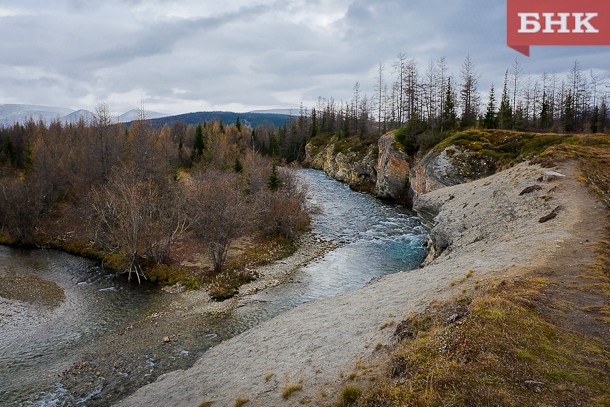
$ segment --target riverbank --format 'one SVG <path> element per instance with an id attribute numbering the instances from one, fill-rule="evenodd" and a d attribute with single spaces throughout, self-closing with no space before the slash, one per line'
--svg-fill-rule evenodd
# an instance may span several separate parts
<path id="1" fill-rule="evenodd" d="M 572 163 L 565 163 L 555 169 L 561 176 L 544 176 L 548 169 L 523 163 L 484 179 L 435 191 L 423 196 L 418 205 L 432 214 L 438 210 L 436 235 L 446 240 L 438 247 L 440 255 L 423 268 L 381 278 L 356 291 L 333 298 L 303 305 L 211 349 L 188 370 L 169 373 L 121 402 L 119 406 L 212 405 L 277 405 L 334 405 L 342 387 L 354 380 L 365 378 L 387 362 L 392 348 L 396 345 L 395 325 L 435 303 L 451 302 L 458 298 L 471 299 L 494 283 L 519 281 L 539 269 L 566 263 L 587 267 L 595 262 L 594 245 L 605 236 L 605 209 L 578 180 L 580 176 Z"/>
<path id="2" fill-rule="evenodd" d="M 137 321 L 92 343 L 81 352 L 74 364 L 60 376 L 55 393 L 61 401 L 77 404 L 79 400 L 86 400 L 88 406 L 99 406 L 108 405 L 156 379 L 163 371 L 189 367 L 202 351 L 219 343 L 219 335 L 209 328 L 210 320 L 229 318 L 232 310 L 238 307 L 241 299 L 260 290 L 280 284 L 290 279 L 293 272 L 320 257 L 336 246 L 320 239 L 307 232 L 297 240 L 298 249 L 291 256 L 264 266 L 257 268 L 258 278 L 240 288 L 239 294 L 223 302 L 214 301 L 207 290 L 184 291 L 167 288 L 164 295 L 162 310 L 150 313 Z M 54 394 L 48 394 L 45 399 L 50 400 L 54 398 Z"/>

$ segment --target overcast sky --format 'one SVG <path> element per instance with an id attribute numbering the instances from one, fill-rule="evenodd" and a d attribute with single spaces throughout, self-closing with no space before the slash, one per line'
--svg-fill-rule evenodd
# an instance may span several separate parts
<path id="1" fill-rule="evenodd" d="M 606 77 L 610 74 L 610 47 L 533 47 L 529 59 L 506 47 L 506 0 L 352 0 L 103 0 L 0 0 L 0 103 L 27 103 L 93 110 L 101 102 L 107 103 L 113 112 L 122 112 L 143 105 L 145 109 L 173 114 L 206 110 L 247 111 L 257 109 L 298 107 L 301 102 L 311 108 L 319 96 L 350 100 L 354 82 L 360 82 L 362 92 L 371 95 L 378 64 L 385 63 L 388 82 L 392 79 L 392 63 L 401 52 L 416 60 L 423 72 L 428 61 L 446 57 L 452 72 L 457 75 L 465 56 L 469 54 L 480 77 L 479 90 L 486 92 L 492 80 L 500 88 L 505 70 L 518 58 L 527 74 L 569 71 L 577 58 L 586 74 L 592 69 Z"/>

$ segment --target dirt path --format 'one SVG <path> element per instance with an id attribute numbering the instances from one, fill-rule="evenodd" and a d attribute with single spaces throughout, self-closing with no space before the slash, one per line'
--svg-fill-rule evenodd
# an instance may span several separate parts
<path id="1" fill-rule="evenodd" d="M 582 265 L 593 260 L 592 256 L 579 257 L 584 253 L 590 253 L 594 243 L 602 237 L 604 222 L 598 221 L 605 211 L 578 180 L 572 167 L 568 164 L 556 169 L 566 175 L 549 181 L 538 181 L 548 169 L 522 164 L 485 179 L 432 192 L 420 198 L 417 206 L 430 212 L 438 211 L 437 224 L 432 233 L 446 240 L 447 246 L 441 255 L 424 268 L 387 276 L 356 291 L 338 297 L 303 305 L 211 349 L 188 370 L 169 373 L 121 402 L 119 406 L 198 406 L 202 405 L 229 406 L 248 399 L 251 406 L 294 405 L 333 405 L 338 383 L 358 365 L 374 365 L 383 354 L 381 348 L 392 343 L 392 329 L 384 329 L 408 315 L 422 310 L 431 302 L 452 298 L 492 278 L 514 279 L 555 259 L 565 258 Z M 545 222 L 539 221 L 554 212 L 555 216 Z M 532 192 L 521 194 L 525 189 L 533 186 Z"/>

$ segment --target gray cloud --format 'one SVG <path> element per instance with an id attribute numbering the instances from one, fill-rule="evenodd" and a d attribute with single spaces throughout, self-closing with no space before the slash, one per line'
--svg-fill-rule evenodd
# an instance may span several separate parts
<path id="1" fill-rule="evenodd" d="M 74 0 L 47 2 L 40 0 L 6 0 L 0 9 L 11 9 L 0 20 L 0 34 L 5 40 L 0 43 L 0 103 L 40 103 L 92 109 L 97 103 L 108 101 L 112 110 L 123 111 L 138 106 L 142 101 L 153 110 L 175 113 L 195 110 L 232 108 L 244 110 L 269 107 L 296 107 L 302 101 L 312 105 L 319 95 L 345 101 L 350 98 L 354 82 L 359 81 L 363 92 L 371 95 L 377 64 L 385 63 L 388 82 L 392 73 L 391 65 L 400 51 L 416 60 L 422 72 L 428 62 L 445 56 L 453 73 L 457 75 L 465 55 L 470 55 L 480 75 L 480 90 L 486 91 L 491 81 L 499 85 L 507 68 L 518 57 L 527 73 L 566 72 L 578 58 L 584 70 L 595 69 L 610 73 L 608 47 L 534 47 L 528 60 L 505 46 L 505 3 L 485 0 L 456 0 L 449 2 L 437 0 L 289 0 L 239 0 L 228 2 L 185 0 L 112 0 L 101 2 Z"/>

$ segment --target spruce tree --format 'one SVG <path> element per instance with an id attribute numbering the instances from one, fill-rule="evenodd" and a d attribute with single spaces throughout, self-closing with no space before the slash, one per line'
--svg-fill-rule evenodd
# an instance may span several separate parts
<path id="1" fill-rule="evenodd" d="M 501 129 L 509 129 L 513 127 L 513 114 L 508 94 L 507 83 L 507 79 L 508 71 L 506 71 L 501 100 L 497 117 L 498 121 L 498 127 Z"/>
<path id="2" fill-rule="evenodd" d="M 497 116 L 495 104 L 496 103 L 495 99 L 495 95 L 494 86 L 492 82 L 490 89 L 488 103 L 485 115 L 483 119 L 483 127 L 488 129 L 492 129 L 497 127 Z"/>
<path id="3" fill-rule="evenodd" d="M 192 154 L 192 161 L 195 161 L 200 158 L 203 154 L 204 148 L 204 144 L 203 129 L 201 124 L 198 124 L 196 128 L 195 138 L 194 140 Z"/>
<path id="4" fill-rule="evenodd" d="M 455 101 L 453 92 L 451 84 L 451 77 L 448 80 L 445 102 L 443 108 L 441 128 L 441 132 L 446 131 L 453 130 L 456 128 L 457 120 L 457 115 L 455 109 Z"/>
<path id="5" fill-rule="evenodd" d="M 243 170 L 243 165 L 240 160 L 238 156 L 237 158 L 236 156 L 234 164 L 233 169 L 235 173 L 241 173 Z"/>
<path id="6" fill-rule="evenodd" d="M 314 108 L 311 113 L 311 127 L 310 136 L 311 138 L 316 137 L 316 136 L 318 132 L 317 115 L 316 109 Z"/>
<path id="7" fill-rule="evenodd" d="M 550 112 L 550 106 L 546 92 L 547 91 L 543 91 L 542 101 L 540 114 L 539 121 L 539 129 L 545 131 L 549 131 L 552 126 L 552 118 Z"/>
<path id="8" fill-rule="evenodd" d="M 564 109 L 563 120 L 564 130 L 567 132 L 571 132 L 575 130 L 574 100 L 573 95 L 571 90 L 569 90 L 565 98 L 564 105 Z"/>
<path id="9" fill-rule="evenodd" d="M 274 164 L 272 168 L 272 171 L 267 183 L 267 184 L 269 188 L 270 189 L 274 191 L 278 190 L 281 186 L 282 183 L 276 165 Z"/>

